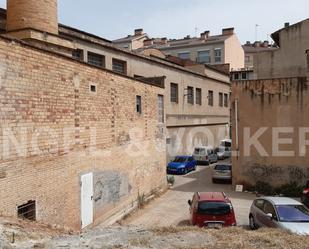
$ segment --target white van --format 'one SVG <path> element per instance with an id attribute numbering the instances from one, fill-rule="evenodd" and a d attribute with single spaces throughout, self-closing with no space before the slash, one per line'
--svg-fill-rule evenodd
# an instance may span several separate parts
<path id="1" fill-rule="evenodd" d="M 214 148 L 210 146 L 199 146 L 194 149 L 193 157 L 198 163 L 199 164 L 204 164 L 208 165 L 212 163 L 216 163 L 218 160 L 217 154 L 215 152 Z"/>
<path id="2" fill-rule="evenodd" d="M 218 149 L 217 154 L 219 160 L 222 160 L 226 158 L 230 158 L 231 156 L 231 151 L 232 143 L 231 139 L 223 139 L 225 140 L 221 140 L 220 145 Z"/>

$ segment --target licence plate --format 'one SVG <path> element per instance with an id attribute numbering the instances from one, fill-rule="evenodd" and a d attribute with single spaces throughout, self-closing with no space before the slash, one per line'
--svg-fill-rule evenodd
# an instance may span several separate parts
<path id="1" fill-rule="evenodd" d="M 219 229 L 223 227 L 222 223 L 207 223 L 207 228 L 210 228 Z"/>

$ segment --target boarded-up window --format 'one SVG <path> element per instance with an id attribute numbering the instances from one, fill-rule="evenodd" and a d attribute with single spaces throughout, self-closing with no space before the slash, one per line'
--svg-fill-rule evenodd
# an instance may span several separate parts
<path id="1" fill-rule="evenodd" d="M 90 52 L 88 52 L 88 63 L 92 65 L 98 66 L 104 68 L 105 68 L 105 56 L 103 55 L 98 54 Z"/>
<path id="2" fill-rule="evenodd" d="M 115 60 L 113 57 L 112 62 L 113 71 L 118 73 L 125 74 L 126 76 L 127 72 L 127 65 L 126 61 L 124 61 L 116 59 Z"/>
<path id="3" fill-rule="evenodd" d="M 198 105 L 202 105 L 202 89 L 198 88 L 196 88 L 196 104 Z"/>
<path id="4" fill-rule="evenodd" d="M 178 84 L 172 83 L 171 82 L 171 87 L 170 91 L 171 97 L 170 95 L 171 99 L 171 102 L 178 103 Z"/>
<path id="5" fill-rule="evenodd" d="M 190 104 L 194 104 L 194 88 L 192 87 L 188 86 L 187 91 L 188 92 L 187 95 L 187 102 Z"/>
<path id="6" fill-rule="evenodd" d="M 223 107 L 223 93 L 219 93 L 219 106 L 222 107 Z"/>
<path id="7" fill-rule="evenodd" d="M 208 93 L 208 104 L 209 106 L 213 106 L 214 100 L 214 95 L 213 91 L 210 90 Z"/>

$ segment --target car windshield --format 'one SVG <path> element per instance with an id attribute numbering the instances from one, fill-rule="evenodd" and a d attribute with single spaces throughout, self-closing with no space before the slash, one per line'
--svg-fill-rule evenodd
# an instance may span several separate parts
<path id="1" fill-rule="evenodd" d="M 179 163 L 183 163 L 187 162 L 188 159 L 186 158 L 180 157 L 176 157 L 173 162 Z"/>
<path id="2" fill-rule="evenodd" d="M 281 206 L 276 206 L 278 213 L 280 222 L 309 222 L 309 209 L 302 205 L 279 205 Z"/>
<path id="3" fill-rule="evenodd" d="M 206 154 L 206 150 L 203 148 L 196 148 L 194 152 L 194 154 L 198 154 L 205 155 Z"/>
<path id="4" fill-rule="evenodd" d="M 198 207 L 198 212 L 199 214 L 214 215 L 225 215 L 230 213 L 231 212 L 231 208 L 230 204 L 223 202 L 214 202 L 202 201 L 204 202 L 199 202 Z"/>
<path id="5" fill-rule="evenodd" d="M 231 165 L 216 165 L 215 168 L 215 170 L 221 170 L 219 171 L 224 170 L 231 170 Z"/>

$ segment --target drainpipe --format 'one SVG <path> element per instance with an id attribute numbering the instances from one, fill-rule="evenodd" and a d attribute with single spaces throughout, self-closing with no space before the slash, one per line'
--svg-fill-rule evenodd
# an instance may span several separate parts
<path id="1" fill-rule="evenodd" d="M 235 99 L 235 134 L 236 132 L 235 137 L 236 148 L 237 156 L 237 160 L 239 156 L 239 137 L 238 122 L 238 99 Z"/>

